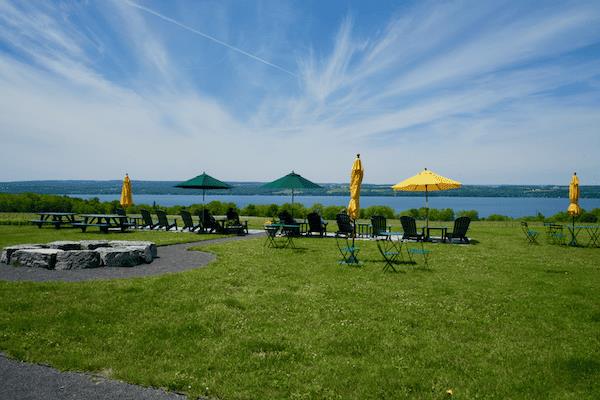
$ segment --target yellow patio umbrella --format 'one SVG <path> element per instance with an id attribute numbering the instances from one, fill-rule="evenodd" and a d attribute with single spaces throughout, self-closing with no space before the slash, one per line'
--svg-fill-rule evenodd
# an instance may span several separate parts
<path id="1" fill-rule="evenodd" d="M 575 228 L 574 226 L 575 218 L 580 215 L 582 210 L 578 204 L 579 194 L 580 196 L 579 184 L 579 180 L 575 171 L 574 174 L 569 185 L 569 199 L 570 203 L 568 207 L 567 213 L 572 216 L 572 231 L 573 233 Z M 571 245 L 575 244 L 574 233 L 572 235 Z"/>
<path id="2" fill-rule="evenodd" d="M 439 175 L 425 168 L 424 170 L 416 175 L 405 180 L 391 187 L 393 190 L 402 191 L 411 191 L 415 192 L 420 191 L 425 191 L 426 207 L 426 228 L 428 228 L 428 192 L 453 189 L 461 187 L 461 183 L 457 181 Z"/>
<path id="3" fill-rule="evenodd" d="M 130 179 L 128 175 L 127 173 L 123 181 L 122 190 L 120 199 L 120 203 L 123 208 L 127 208 L 133 204 L 131 185 Z"/>
<path id="4" fill-rule="evenodd" d="M 351 171 L 350 188 L 350 200 L 347 211 L 350 217 L 355 220 L 359 218 L 359 210 L 360 206 L 359 202 L 361 185 L 364 174 L 364 172 L 360 158 L 360 154 L 357 154 L 357 157 L 353 163 Z"/>

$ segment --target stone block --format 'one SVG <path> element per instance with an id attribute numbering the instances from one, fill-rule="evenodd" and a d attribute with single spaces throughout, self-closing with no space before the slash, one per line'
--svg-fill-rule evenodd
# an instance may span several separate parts
<path id="1" fill-rule="evenodd" d="M 84 250 L 94 250 L 98 248 L 102 248 L 111 247 L 111 246 L 108 240 L 82 240 L 81 242 L 80 240 L 81 248 Z"/>
<path id="2" fill-rule="evenodd" d="M 76 241 L 55 241 L 47 244 L 48 247 L 52 249 L 58 249 L 67 251 L 74 250 L 80 250 L 81 246 L 80 242 Z"/>
<path id="3" fill-rule="evenodd" d="M 59 270 L 84 269 L 87 268 L 95 268 L 100 266 L 100 254 L 93 250 L 73 250 L 69 251 L 64 251 L 56 255 L 56 263 L 54 269 Z"/>
<path id="4" fill-rule="evenodd" d="M 22 245 L 17 245 L 9 246 L 4 248 L 0 257 L 0 262 L 7 264 L 10 264 L 11 255 L 15 252 L 19 250 L 28 249 L 37 249 L 45 247 L 43 246 L 45 245 L 37 244 L 20 244 Z"/>
<path id="5" fill-rule="evenodd" d="M 110 241 L 110 245 L 113 247 L 117 247 L 138 246 L 149 246 L 153 258 L 157 258 L 157 248 L 156 244 L 150 241 L 121 241 L 115 240 L 117 241 Z"/>
<path id="6" fill-rule="evenodd" d="M 100 256 L 101 262 L 102 265 L 108 267 L 132 267 L 140 264 L 141 262 L 138 253 L 134 250 L 123 248 L 114 248 L 99 248 L 95 250 Z"/>
<path id="7" fill-rule="evenodd" d="M 137 255 L 141 263 L 142 262 L 147 263 L 151 263 L 153 260 L 153 258 L 151 246 L 138 245 L 140 246 L 128 246 L 123 248 L 129 250 L 136 252 L 134 253 L 137 254 Z"/>
<path id="8" fill-rule="evenodd" d="M 20 266 L 50 269 L 54 269 L 56 262 L 57 254 L 62 253 L 64 250 L 54 249 L 25 249 L 21 250 L 18 250 L 11 255 L 10 260 L 11 265 L 16 266 Z"/>

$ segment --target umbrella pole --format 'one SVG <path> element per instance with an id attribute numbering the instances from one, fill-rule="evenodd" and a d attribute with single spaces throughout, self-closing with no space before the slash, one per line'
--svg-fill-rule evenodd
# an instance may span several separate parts
<path id="1" fill-rule="evenodd" d="M 293 219 L 294 215 L 294 190 L 292 187 L 291 191 L 292 189 L 292 202 L 291 206 L 292 210 L 291 214 Z"/>
<path id="2" fill-rule="evenodd" d="M 429 220 L 429 216 L 428 197 L 428 189 L 426 184 L 425 188 L 426 188 L 425 194 L 426 192 L 426 232 L 427 236 L 429 232 L 429 224 L 428 226 Z"/>
<path id="3" fill-rule="evenodd" d="M 205 205 L 205 189 L 203 189 L 202 207 L 202 215 L 201 217 L 202 227 L 204 230 L 204 223 Z"/>

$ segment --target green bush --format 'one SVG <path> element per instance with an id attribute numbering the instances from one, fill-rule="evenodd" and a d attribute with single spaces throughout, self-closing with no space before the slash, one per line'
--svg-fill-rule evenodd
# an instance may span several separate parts
<path id="1" fill-rule="evenodd" d="M 509 221 L 513 219 L 510 217 L 498 214 L 492 214 L 485 218 L 485 220 L 490 221 Z"/>
<path id="2" fill-rule="evenodd" d="M 477 211 L 475 210 L 461 210 L 457 212 L 457 217 L 468 217 L 473 221 L 477 221 L 479 220 L 479 216 Z"/>

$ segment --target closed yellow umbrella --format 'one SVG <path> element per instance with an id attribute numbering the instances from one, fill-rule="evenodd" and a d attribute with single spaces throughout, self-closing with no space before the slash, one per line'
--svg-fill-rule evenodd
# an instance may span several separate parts
<path id="1" fill-rule="evenodd" d="M 128 175 L 127 173 L 123 181 L 120 203 L 123 208 L 127 208 L 133 204 L 131 185 L 130 179 Z"/>
<path id="2" fill-rule="evenodd" d="M 350 201 L 348 207 L 348 213 L 351 218 L 355 220 L 359 218 L 359 210 L 360 206 L 359 202 L 361 185 L 364 174 L 364 172 L 360 158 L 360 154 L 357 154 L 357 157 L 354 162 L 351 170 L 350 189 Z"/>
<path id="3" fill-rule="evenodd" d="M 424 190 L 426 199 L 426 228 L 428 228 L 428 192 L 453 189 L 461 187 L 461 183 L 457 181 L 439 175 L 425 168 L 422 172 L 399 183 L 393 186 L 392 189 L 399 191 L 411 191 L 415 192 Z"/>
<path id="4" fill-rule="evenodd" d="M 579 205 L 578 206 L 578 201 L 580 193 L 579 188 L 579 180 L 575 172 L 569 186 L 569 199 L 570 203 L 567 211 L 570 216 L 576 217 L 581 214 L 581 209 Z"/>
<path id="5" fill-rule="evenodd" d="M 580 215 L 582 210 L 578 204 L 578 201 L 580 193 L 579 186 L 579 180 L 575 172 L 571 180 L 569 187 L 569 199 L 570 203 L 568 207 L 567 213 L 572 216 L 572 227 L 571 234 L 572 238 L 570 244 L 571 245 L 576 245 L 575 236 L 574 232 L 575 230 L 574 222 L 576 217 Z"/>

